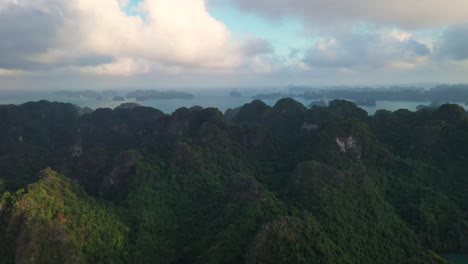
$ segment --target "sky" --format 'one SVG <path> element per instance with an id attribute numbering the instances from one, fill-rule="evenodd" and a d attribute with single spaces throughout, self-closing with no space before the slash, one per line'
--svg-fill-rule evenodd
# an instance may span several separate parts
<path id="1" fill-rule="evenodd" d="M 84 89 L 152 88 L 157 89 L 182 88 L 264 87 L 294 85 L 322 86 L 327 85 L 385 85 L 419 83 L 468 83 L 468 0 L 326 0 L 61 0 L 0 0 L 0 90 L 43 89 Z"/>

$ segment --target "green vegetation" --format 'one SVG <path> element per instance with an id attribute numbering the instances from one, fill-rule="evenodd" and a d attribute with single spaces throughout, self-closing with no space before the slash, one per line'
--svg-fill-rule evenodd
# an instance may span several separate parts
<path id="1" fill-rule="evenodd" d="M 67 179 L 47 168 L 41 173 L 39 181 L 28 186 L 27 190 L 21 189 L 12 195 L 8 192 L 3 195 L 0 206 L 6 240 L 2 244 L 2 256 L 10 256 L 11 260 L 5 257 L 4 262 L 29 263 L 119 263 L 126 261 L 126 242 L 128 230 L 109 210 L 99 205 L 95 200 L 84 193 L 78 186 L 74 185 Z"/>
<path id="2" fill-rule="evenodd" d="M 5 129 L 0 131 L 0 247 L 1 263 L 24 262 L 47 263 L 444 263 L 436 253 L 468 253 L 468 198 L 466 193 L 468 164 L 468 118 L 463 109 L 452 105 L 412 112 L 401 110 L 394 112 L 380 111 L 372 117 L 349 101 L 332 101 L 329 107 L 315 106 L 308 110 L 293 99 L 284 99 L 271 107 L 258 100 L 229 112 L 229 122 L 217 109 L 183 108 L 168 116 L 153 108 L 100 109 L 82 116 L 71 105 L 43 102 L 14 106 L 0 106 L 0 123 Z M 62 174 L 48 169 L 38 172 L 50 166 Z"/>

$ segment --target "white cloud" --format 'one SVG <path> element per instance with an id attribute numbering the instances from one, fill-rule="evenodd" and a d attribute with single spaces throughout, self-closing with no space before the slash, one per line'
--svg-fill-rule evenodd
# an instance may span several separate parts
<path id="1" fill-rule="evenodd" d="M 249 83 L 257 78 L 274 84 L 278 81 L 295 82 L 294 76 L 302 76 L 303 81 L 314 76 L 314 82 L 320 79 L 336 81 L 336 76 L 359 76 L 365 78 L 374 73 L 380 72 L 373 78 L 382 77 L 385 73 L 406 72 L 427 78 L 424 69 L 432 69 L 431 77 L 436 78 L 435 71 L 466 76 L 467 46 L 467 23 L 449 27 L 439 38 L 440 26 L 456 23 L 468 22 L 468 0 L 448 0 L 389 1 L 377 0 L 307 0 L 230 0 L 244 9 L 275 19 L 293 17 L 302 19 L 304 26 L 304 35 L 309 36 L 312 47 L 308 50 L 291 37 L 279 46 L 274 36 L 269 42 L 267 33 L 261 34 L 266 40 L 250 35 L 240 40 L 233 38 L 225 25 L 211 16 L 205 2 L 217 0 L 144 0 L 135 6 L 128 0 L 0 0 L 0 76 L 4 79 L 21 79 L 5 77 L 20 75 L 25 80 L 29 75 L 51 80 L 75 78 L 95 80 L 100 79 L 110 81 L 105 76 L 132 76 L 141 74 L 138 79 L 160 80 L 164 78 L 193 84 L 191 79 L 212 84 L 216 78 Z M 423 27 L 430 27 L 436 34 L 418 34 Z M 218 83 L 226 86 L 225 80 Z M 274 33 L 281 35 L 281 30 Z"/>
<path id="2" fill-rule="evenodd" d="M 117 61 L 110 63 L 93 66 L 86 66 L 77 68 L 77 70 L 83 73 L 87 73 L 100 75 L 123 76 L 129 76 L 141 73 L 145 73 L 149 72 L 151 68 L 151 64 L 146 61 L 142 60 L 138 60 L 131 58 L 122 58 Z"/>
<path id="3" fill-rule="evenodd" d="M 366 68 L 370 69 L 381 68 L 409 68 L 414 67 L 420 64 L 426 63 L 432 51 L 428 46 L 415 38 L 411 33 L 394 29 L 392 30 L 380 30 L 376 31 L 355 33 L 356 32 L 349 32 L 332 37 L 322 38 L 308 51 L 304 59 L 305 63 L 313 67 L 347 68 L 345 69 L 358 68 Z"/>
<path id="4" fill-rule="evenodd" d="M 135 8 L 141 16 L 130 16 L 121 8 L 127 5 L 128 1 L 116 0 L 16 0 L 2 5 L 0 16 L 9 16 L 9 27 L 0 27 L 0 31 L 15 31 L 15 22 L 20 22 L 25 18 L 18 15 L 22 12 L 28 14 L 29 26 L 23 28 L 22 36 L 10 34 L 8 39 L 0 40 L 0 44 L 26 38 L 25 43 L 36 43 L 40 36 L 29 36 L 36 29 L 33 25 L 36 19 L 42 18 L 41 28 L 45 28 L 52 32 L 40 48 L 32 47 L 27 50 L 20 50 L 13 60 L 27 60 L 27 62 L 54 67 L 61 66 L 79 66 L 83 58 L 99 57 L 104 60 L 93 60 L 97 65 L 87 65 L 82 71 L 106 74 L 127 75 L 147 72 L 151 64 L 171 68 L 175 67 L 212 69 L 237 67 L 243 63 L 243 52 L 240 44 L 234 43 L 227 28 L 208 13 L 204 0 L 143 0 Z"/>
<path id="5" fill-rule="evenodd" d="M 229 0 L 234 4 L 245 10 L 266 16 L 273 19 L 290 16 L 300 17 L 306 21 L 310 21 L 316 23 L 340 23 L 354 21 L 368 21 L 380 24 L 398 25 L 410 28 L 429 27 L 450 24 L 468 22 L 468 1 L 464 0 L 352 0 Z"/>
<path id="6" fill-rule="evenodd" d="M 14 70 L 4 69 L 0 68 L 0 76 L 14 76 L 19 75 L 24 73 L 22 71 Z"/>

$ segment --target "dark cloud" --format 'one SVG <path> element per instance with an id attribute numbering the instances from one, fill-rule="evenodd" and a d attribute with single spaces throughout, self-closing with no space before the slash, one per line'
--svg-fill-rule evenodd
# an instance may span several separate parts
<path id="1" fill-rule="evenodd" d="M 462 25 L 455 25 L 450 27 L 446 29 L 438 46 L 439 57 L 440 56 L 447 59 L 460 61 L 468 59 L 468 24 L 464 24 Z"/>
<path id="2" fill-rule="evenodd" d="M 58 28 L 62 21 L 62 19 L 58 13 L 52 13 L 30 8 L 23 8 L 15 4 L 8 4 L 0 13 L 0 68 L 13 69 L 30 69 L 40 66 L 30 60 L 30 56 L 47 51 L 51 44 Z"/>
<path id="3" fill-rule="evenodd" d="M 264 39 L 258 38 L 253 38 L 248 40 L 247 40 L 243 48 L 244 54 L 248 56 L 253 56 L 261 54 L 266 54 L 271 53 L 273 52 L 273 48 L 271 44 L 271 43 Z"/>
<path id="4" fill-rule="evenodd" d="M 59 67 L 70 66 L 93 66 L 110 63 L 116 60 L 112 57 L 88 54 L 81 56 L 77 54 L 67 54 L 67 58 L 62 58 L 58 61 L 53 63 L 42 63 L 32 57 L 44 54 L 50 49 L 54 47 L 57 33 L 60 28 L 63 24 L 64 20 L 58 9 L 47 10 L 31 7 L 26 7 L 11 3 L 0 11 L 0 68 L 33 71 L 47 70 Z M 69 33 L 74 35 L 74 32 Z"/>
<path id="5" fill-rule="evenodd" d="M 64 58 L 60 58 L 62 59 L 58 62 L 54 63 L 54 67 L 79 66 L 79 67 L 96 66 L 116 62 L 116 58 L 109 56 L 97 55 L 90 55 L 71 56 Z"/>
<path id="6" fill-rule="evenodd" d="M 406 41 L 403 43 L 402 49 L 406 51 L 418 56 L 424 56 L 429 55 L 431 51 L 430 50 L 426 45 L 419 42 L 413 39 L 410 39 Z"/>
<path id="7" fill-rule="evenodd" d="M 289 51 L 288 58 L 291 59 L 295 59 L 299 56 L 300 50 L 301 49 L 294 48 L 290 48 L 290 53 Z"/>
<path id="8" fill-rule="evenodd" d="M 377 33 L 361 33 L 357 34 L 353 33 L 347 33 L 327 40 L 323 40 L 318 43 L 307 52 L 303 62 L 311 66 L 318 67 L 340 67 L 344 68 L 363 67 L 382 67 L 393 62 L 411 62 L 419 57 L 429 55 L 431 51 L 426 45 L 416 40 L 411 38 L 404 40 L 400 40 L 394 37 L 389 36 L 389 32 L 379 32 Z"/>
<path id="9" fill-rule="evenodd" d="M 228 0 L 233 4 L 243 10 L 264 16 L 273 20 L 277 20 L 286 17 L 297 17 L 308 22 L 334 24 L 346 23 L 358 21 L 365 21 L 379 24 L 394 25 L 399 25 L 409 28 L 413 28 L 437 26 L 443 26 L 448 24 L 468 22 L 468 17 L 465 12 L 468 10 L 468 1 L 456 0 L 442 0 L 438 1 L 420 0 L 416 1 L 400 0 L 328 0 Z"/>
<path id="10" fill-rule="evenodd" d="M 101 56 L 98 55 L 94 56 L 83 56 L 78 58 L 72 62 L 70 63 L 77 66 L 95 66 L 104 64 L 108 64 L 114 62 L 115 62 L 115 58 L 108 56 Z"/>

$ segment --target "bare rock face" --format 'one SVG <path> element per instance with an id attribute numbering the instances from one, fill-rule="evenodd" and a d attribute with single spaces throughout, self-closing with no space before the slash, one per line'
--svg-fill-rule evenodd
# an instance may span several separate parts
<path id="1" fill-rule="evenodd" d="M 361 147 L 357 139 L 352 136 L 347 136 L 349 137 L 336 137 L 336 143 L 340 151 L 341 152 L 346 154 L 350 156 L 354 159 L 357 160 L 361 159 L 362 151 Z"/>
<path id="2" fill-rule="evenodd" d="M 316 130 L 320 127 L 316 124 L 305 122 L 304 122 L 301 127 L 301 131 L 311 132 Z"/>
<path id="3" fill-rule="evenodd" d="M 83 148 L 81 144 L 82 143 L 78 143 L 72 147 L 72 157 L 75 158 L 81 156 L 81 155 L 83 152 Z"/>

